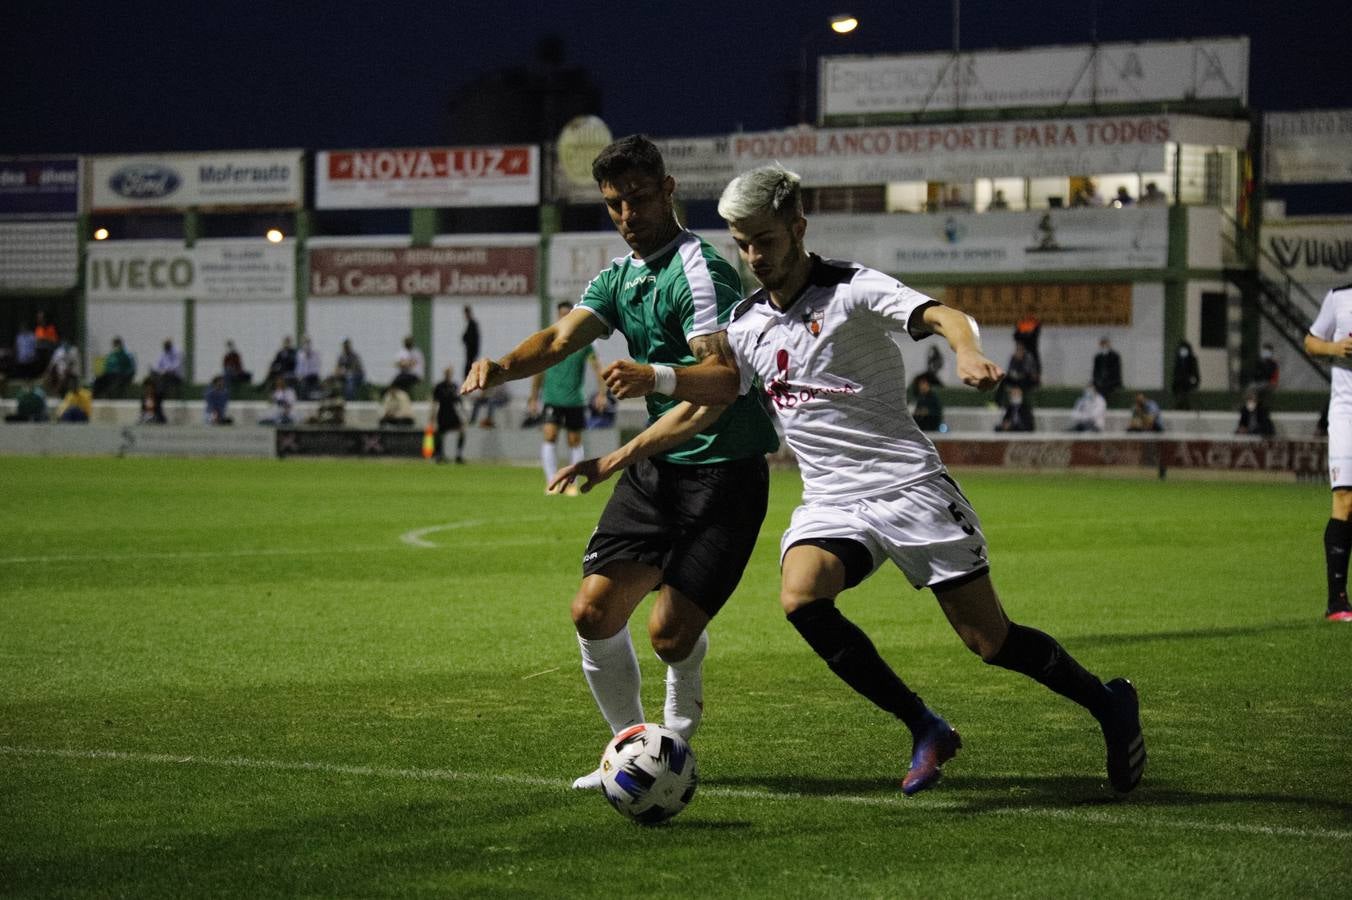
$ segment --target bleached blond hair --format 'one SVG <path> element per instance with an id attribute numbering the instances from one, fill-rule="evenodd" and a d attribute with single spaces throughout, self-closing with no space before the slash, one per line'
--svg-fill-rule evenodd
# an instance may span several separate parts
<path id="1" fill-rule="evenodd" d="M 776 163 L 751 170 L 734 178 L 723 191 L 718 204 L 718 214 L 728 222 L 744 221 L 757 215 L 770 214 L 789 224 L 803 216 L 800 176 Z"/>

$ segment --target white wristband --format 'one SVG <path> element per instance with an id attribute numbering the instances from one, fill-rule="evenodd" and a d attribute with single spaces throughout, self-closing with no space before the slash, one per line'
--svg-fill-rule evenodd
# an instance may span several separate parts
<path id="1" fill-rule="evenodd" d="M 677 385 L 677 377 L 673 367 L 659 364 L 652 364 L 654 383 L 654 392 L 669 396 L 673 395 Z"/>

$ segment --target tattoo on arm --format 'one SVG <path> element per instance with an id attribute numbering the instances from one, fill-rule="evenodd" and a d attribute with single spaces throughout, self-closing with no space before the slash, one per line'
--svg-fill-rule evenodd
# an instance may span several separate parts
<path id="1" fill-rule="evenodd" d="M 712 334 L 692 338 L 689 342 L 691 350 L 698 360 L 702 362 L 711 357 L 715 359 L 720 363 L 731 366 L 735 365 L 734 358 L 725 332 L 720 331 Z"/>

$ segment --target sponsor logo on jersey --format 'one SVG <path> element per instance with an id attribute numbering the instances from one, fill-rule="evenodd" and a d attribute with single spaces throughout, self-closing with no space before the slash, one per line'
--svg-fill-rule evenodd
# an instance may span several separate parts
<path id="1" fill-rule="evenodd" d="M 819 378 L 830 383 L 818 384 L 809 384 L 792 381 L 789 374 L 791 362 L 789 351 L 782 348 L 777 351 L 776 358 L 777 374 L 765 388 L 765 392 L 779 410 L 791 410 L 802 404 L 824 396 L 837 395 L 853 395 L 859 392 L 860 386 L 846 380 L 827 375 Z"/>

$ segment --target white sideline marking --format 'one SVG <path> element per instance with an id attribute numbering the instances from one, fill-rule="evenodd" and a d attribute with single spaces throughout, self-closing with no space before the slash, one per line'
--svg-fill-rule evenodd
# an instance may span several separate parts
<path id="1" fill-rule="evenodd" d="M 419 781 L 461 781 L 494 783 L 567 790 L 572 782 L 548 777 L 459 772 L 445 769 L 394 768 L 317 762 L 256 759 L 241 757 L 213 757 L 100 750 L 44 749 L 0 745 L 0 755 L 112 761 L 152 764 L 190 765 L 269 771 L 295 771 Z M 1352 841 L 1352 830 L 1258 825 L 1178 819 L 1167 814 L 1161 817 L 1138 817 L 1085 809 L 1061 809 L 1037 807 L 1012 807 L 987 810 L 992 815 L 1044 818 L 1118 826 L 1168 828 L 1187 831 L 1343 841 Z M 906 808 L 963 810 L 966 806 L 960 801 L 941 797 L 914 797 L 830 795 L 722 787 L 703 785 L 700 790 L 703 795 L 750 800 L 828 802 Z"/>
<path id="2" fill-rule="evenodd" d="M 118 561 L 149 559 L 172 559 L 301 555 L 324 554 L 334 554 L 381 551 L 385 548 L 373 546 L 338 548 L 265 548 L 246 550 L 190 551 L 102 554 L 52 555 L 0 558 L 0 564 L 80 562 L 111 560 Z"/>

